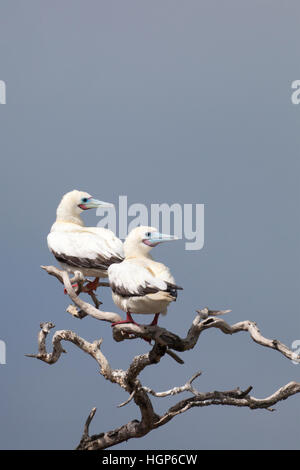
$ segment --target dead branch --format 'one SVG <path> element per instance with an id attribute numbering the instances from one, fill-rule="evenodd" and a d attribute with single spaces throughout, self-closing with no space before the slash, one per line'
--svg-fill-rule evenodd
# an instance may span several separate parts
<path id="1" fill-rule="evenodd" d="M 183 352 L 195 347 L 202 331 L 215 327 L 225 334 L 233 334 L 243 331 L 248 332 L 253 341 L 261 345 L 278 351 L 290 360 L 300 362 L 300 357 L 278 340 L 265 338 L 261 333 L 255 322 L 247 320 L 230 325 L 220 317 L 231 310 L 210 310 L 206 308 L 198 311 L 185 338 L 181 338 L 177 335 L 167 330 L 157 326 L 129 324 L 114 325 L 112 332 L 114 340 L 118 342 L 128 339 L 143 338 L 153 340 L 154 344 L 149 352 L 134 357 L 127 370 L 112 369 L 106 357 L 101 350 L 102 338 L 91 343 L 69 330 L 61 330 L 54 333 L 52 340 L 52 352 L 47 352 L 46 341 L 49 332 L 56 326 L 50 322 L 40 324 L 41 329 L 38 336 L 38 353 L 26 355 L 54 365 L 65 351 L 61 341 L 70 342 L 92 357 L 97 362 L 101 375 L 107 380 L 119 385 L 129 396 L 119 407 L 124 406 L 133 401 L 140 410 L 140 420 L 133 420 L 116 429 L 89 436 L 89 426 L 96 412 L 96 408 L 92 409 L 85 423 L 82 437 L 77 449 L 105 449 L 129 439 L 141 437 L 153 430 L 167 423 L 176 416 L 192 408 L 216 405 L 247 407 L 252 410 L 261 409 L 272 411 L 275 404 L 300 392 L 300 383 L 292 382 L 285 385 L 266 398 L 256 398 L 250 395 L 252 385 L 243 390 L 237 388 L 225 391 L 201 392 L 195 389 L 192 384 L 201 373 L 194 374 L 184 385 L 175 387 L 163 392 L 156 392 L 151 388 L 142 385 L 139 379 L 140 373 L 148 366 L 158 363 L 167 353 L 178 362 L 183 362 L 173 351 Z M 120 315 L 112 312 L 105 312 L 83 300 L 79 297 L 84 281 L 77 273 L 71 281 L 67 273 L 51 266 L 42 268 L 63 283 L 69 296 L 75 304 L 68 307 L 69 313 L 78 318 L 90 316 L 96 319 L 113 323 L 121 319 Z M 160 416 L 156 414 L 151 401 L 149 395 L 160 398 L 177 395 L 185 392 L 193 395 L 180 401 Z M 71 286 L 75 279 L 78 285 L 77 291 Z M 98 301 L 93 300 L 96 306 Z"/>
<path id="2" fill-rule="evenodd" d="M 195 374 L 187 381 L 185 385 L 173 388 L 164 392 L 156 392 L 152 389 L 148 387 L 142 387 L 146 392 L 156 397 L 162 397 L 171 396 L 187 391 L 191 392 L 194 395 L 199 395 L 198 391 L 192 387 L 192 382 L 198 377 L 202 374 L 200 371 Z"/>
<path id="3" fill-rule="evenodd" d="M 300 383 L 291 382 L 284 386 L 268 397 L 259 399 L 249 395 L 252 386 L 243 391 L 238 388 L 228 391 L 218 391 L 202 393 L 192 387 L 192 382 L 200 376 L 200 372 L 196 373 L 185 385 L 162 392 L 156 392 L 150 388 L 141 385 L 138 376 L 145 367 L 159 362 L 166 352 L 166 347 L 156 343 L 150 352 L 134 358 L 127 371 L 112 369 L 103 353 L 100 350 L 102 339 L 90 343 L 69 330 L 62 330 L 55 333 L 52 340 L 53 349 L 51 353 L 47 353 L 45 344 L 46 338 L 54 324 L 49 322 L 41 324 L 41 329 L 38 339 L 38 354 L 32 354 L 27 356 L 37 358 L 49 364 L 54 364 L 60 357 L 62 352 L 65 352 L 60 341 L 69 341 L 94 358 L 100 367 L 100 372 L 105 379 L 117 384 L 130 394 L 128 399 L 119 406 L 124 406 L 133 400 L 140 409 L 141 421 L 134 420 L 114 430 L 104 433 L 88 436 L 88 429 L 96 411 L 94 407 L 85 424 L 83 435 L 77 449 L 103 449 L 113 446 L 131 438 L 141 437 L 153 430 L 165 424 L 178 415 L 194 407 L 202 407 L 212 405 L 221 405 L 247 407 L 252 410 L 262 408 L 273 411 L 272 406 L 280 401 L 300 392 Z M 190 392 L 194 396 L 181 401 L 169 409 L 161 416 L 157 415 L 149 398 L 148 394 L 158 397 L 172 396 L 184 392 Z"/>
<path id="4" fill-rule="evenodd" d="M 267 339 L 261 334 L 257 324 L 253 321 L 246 320 L 230 325 L 219 317 L 230 312 L 230 310 L 211 310 L 207 308 L 197 310 L 197 314 L 185 338 L 181 338 L 177 335 L 165 329 L 158 326 L 127 324 L 114 325 L 113 330 L 113 339 L 118 342 L 139 337 L 148 339 L 166 346 L 170 350 L 181 352 L 194 348 L 202 331 L 211 328 L 217 328 L 225 334 L 234 334 L 243 331 L 247 331 L 255 342 L 261 345 L 278 351 L 290 360 L 300 362 L 300 355 L 296 354 L 285 345 L 276 339 Z M 113 323 L 121 320 L 121 316 L 115 313 L 102 311 L 81 299 L 76 293 L 72 286 L 72 282 L 77 281 L 80 277 L 80 273 L 71 280 L 70 279 L 68 273 L 52 266 L 41 266 L 45 271 L 59 279 L 63 283 L 68 294 L 76 306 L 79 310 L 72 306 L 67 309 L 69 313 L 79 318 L 90 316 L 98 320 L 105 321 Z M 173 351 L 171 354 L 178 362 L 182 361 Z"/>
<path id="5" fill-rule="evenodd" d="M 64 283 L 62 274 L 64 272 L 58 268 L 54 266 L 43 266 L 42 264 L 41 268 L 46 271 L 49 275 L 56 277 L 63 285 Z M 98 287 L 109 287 L 109 282 L 105 282 L 101 281 L 103 282 L 98 282 Z M 79 273 L 79 277 L 74 276 L 71 280 L 72 283 L 78 282 L 79 279 L 81 279 L 80 272 L 77 273 Z"/>
<path id="6" fill-rule="evenodd" d="M 247 320 L 230 325 L 222 319 L 216 316 L 206 317 L 203 321 L 199 312 L 193 322 L 185 338 L 181 338 L 177 335 L 165 329 L 155 326 L 127 324 L 117 325 L 113 328 L 113 336 L 116 341 L 122 341 L 127 339 L 127 335 L 134 335 L 138 337 L 148 337 L 161 344 L 166 346 L 170 349 L 183 352 L 194 348 L 202 332 L 210 328 L 217 328 L 225 334 L 234 334 L 243 331 L 247 331 L 255 342 L 261 345 L 278 351 L 289 359 L 300 363 L 300 355 L 298 355 L 277 339 L 268 339 L 263 336 L 255 322 Z M 225 311 L 220 311 L 216 314 L 221 315 Z"/>
<path id="7" fill-rule="evenodd" d="M 76 293 L 72 286 L 68 273 L 66 271 L 62 271 L 62 277 L 65 288 L 69 296 L 76 306 L 87 315 L 99 320 L 110 322 L 116 322 L 121 320 L 121 316 L 115 313 L 109 312 L 103 312 L 98 309 L 87 302 L 83 301 Z"/>

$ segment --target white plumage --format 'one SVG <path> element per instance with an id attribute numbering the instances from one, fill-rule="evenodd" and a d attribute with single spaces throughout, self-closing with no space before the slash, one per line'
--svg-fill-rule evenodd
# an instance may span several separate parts
<path id="1" fill-rule="evenodd" d="M 167 267 L 161 263 L 154 261 L 149 253 L 152 247 L 163 241 L 175 239 L 175 237 L 159 234 L 155 228 L 149 227 L 139 227 L 131 231 L 124 244 L 125 259 L 122 263 L 116 264 L 112 264 L 108 269 L 109 282 L 112 289 L 112 296 L 115 303 L 118 307 L 127 313 L 127 317 L 126 321 L 132 321 L 130 313 L 140 314 L 166 314 L 168 305 L 177 298 L 177 290 L 182 288 L 176 285 L 174 278 Z"/>
<path id="2" fill-rule="evenodd" d="M 51 251 L 64 269 L 70 272 L 80 271 L 86 277 L 94 276 L 97 278 L 107 277 L 107 268 L 113 263 L 117 263 L 122 261 L 124 257 L 123 246 L 122 242 L 116 237 L 112 231 L 98 227 L 85 227 L 79 214 L 84 210 L 101 206 L 110 206 L 112 205 L 97 200 L 93 198 L 87 193 L 75 190 L 66 194 L 62 199 L 57 209 L 57 217 L 47 238 L 48 246 Z"/>

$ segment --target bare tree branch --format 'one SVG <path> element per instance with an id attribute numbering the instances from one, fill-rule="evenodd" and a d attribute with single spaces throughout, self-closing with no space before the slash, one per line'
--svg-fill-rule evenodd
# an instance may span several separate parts
<path id="1" fill-rule="evenodd" d="M 77 307 L 85 313 L 90 316 L 96 319 L 111 322 L 116 322 L 122 320 L 121 316 L 115 313 L 109 312 L 105 312 L 101 311 L 93 306 L 87 302 L 83 301 L 75 292 L 73 288 L 68 274 L 66 271 L 62 271 L 62 277 L 65 288 L 68 294 Z"/>
<path id="2" fill-rule="evenodd" d="M 148 387 L 142 386 L 143 390 L 152 395 L 156 397 L 162 397 L 171 396 L 187 391 L 191 392 L 194 395 L 199 395 L 199 392 L 192 387 L 192 383 L 195 379 L 201 375 L 200 371 L 195 374 L 187 381 L 185 385 L 173 388 L 164 392 L 156 392 L 152 389 Z"/>
<path id="3" fill-rule="evenodd" d="M 56 363 L 63 351 L 60 341 L 69 341 L 94 358 L 100 367 L 100 372 L 104 378 L 120 386 L 130 394 L 129 398 L 119 406 L 124 406 L 133 399 L 141 411 L 141 421 L 134 420 L 114 430 L 88 437 L 88 428 L 96 410 L 92 410 L 87 420 L 78 449 L 104 449 L 115 445 L 131 438 L 141 437 L 153 430 L 165 424 L 178 415 L 194 407 L 201 407 L 213 405 L 221 405 L 245 407 L 252 409 L 263 408 L 272 411 L 270 407 L 280 401 L 300 392 L 300 383 L 292 382 L 282 387 L 270 396 L 266 398 L 260 399 L 250 396 L 251 386 L 243 391 L 236 389 L 228 391 L 218 391 L 202 393 L 192 387 L 192 383 L 201 373 L 196 373 L 185 385 L 162 392 L 156 392 L 150 388 L 141 385 L 138 376 L 145 367 L 159 362 L 166 352 L 166 346 L 156 343 L 150 352 L 137 356 L 133 360 L 127 371 L 112 369 L 104 355 L 100 350 L 102 340 L 97 340 L 91 343 L 81 338 L 73 332 L 68 330 L 57 331 L 52 338 L 53 349 L 52 353 L 47 353 L 45 343 L 46 338 L 50 330 L 54 327 L 53 323 L 42 323 L 39 335 L 39 354 L 28 356 L 37 358 L 49 364 Z M 181 401 L 170 408 L 167 412 L 160 416 L 155 413 L 148 394 L 158 397 L 172 396 L 184 392 L 191 392 L 194 396 Z"/>
<path id="4" fill-rule="evenodd" d="M 113 329 L 113 336 L 116 341 L 122 341 L 127 339 L 127 335 L 135 335 L 139 337 L 148 337 L 171 349 L 182 352 L 194 348 L 202 332 L 210 328 L 217 328 L 225 334 L 234 334 L 243 331 L 247 331 L 255 342 L 261 345 L 278 351 L 290 360 L 300 362 L 300 355 L 296 354 L 285 345 L 276 339 L 267 339 L 261 333 L 256 323 L 248 320 L 237 323 L 231 326 L 222 319 L 215 316 L 208 317 L 202 320 L 199 313 L 194 320 L 185 338 L 181 338 L 173 333 L 157 326 L 126 324 L 116 325 Z M 220 311 L 219 314 L 224 311 Z"/>
<path id="5" fill-rule="evenodd" d="M 135 389 L 134 388 L 133 392 L 132 392 L 127 400 L 118 405 L 118 408 L 120 408 L 124 406 L 130 402 L 134 397 L 135 394 L 137 390 Z M 144 387 L 142 388 L 146 391 Z"/>
<path id="6" fill-rule="evenodd" d="M 271 408 L 269 408 L 280 401 L 284 400 L 293 395 L 300 392 L 300 383 L 295 382 L 291 382 L 282 387 L 270 396 L 264 399 L 260 399 L 244 394 L 248 391 L 241 392 L 241 396 L 238 396 L 240 391 L 236 390 L 236 397 L 234 391 L 226 392 L 221 392 L 217 391 L 204 393 L 181 401 L 167 411 L 154 426 L 156 428 L 165 424 L 178 415 L 188 410 L 193 407 L 203 407 L 213 405 L 222 405 L 242 407 L 247 407 L 253 410 L 256 409 L 265 409 L 269 411 L 275 411 Z"/>
<path id="7" fill-rule="evenodd" d="M 108 432 L 92 436 L 82 444 L 82 440 L 77 449 L 83 449 L 87 450 L 96 449 L 104 449 L 120 443 L 127 439 L 141 437 L 153 430 L 166 424 L 176 416 L 185 412 L 194 407 L 203 407 L 213 405 L 247 407 L 252 410 L 257 409 L 265 409 L 269 411 L 275 411 L 271 406 L 295 394 L 300 392 L 300 383 L 290 382 L 265 399 L 258 399 L 249 395 L 250 387 L 243 391 L 239 390 L 207 392 L 181 401 L 169 409 L 166 413 L 154 420 L 147 429 L 141 427 L 139 421 L 132 421 L 118 428 Z"/>
<path id="8" fill-rule="evenodd" d="M 42 264 L 41 268 L 46 271 L 49 275 L 56 277 L 63 285 L 64 283 L 62 274 L 64 272 L 58 268 L 54 266 L 43 266 Z M 109 287 L 109 282 L 108 282 L 100 281 L 102 282 L 98 282 L 98 287 Z M 77 278 L 75 276 L 71 281 L 72 283 L 77 282 Z"/>
<path id="9" fill-rule="evenodd" d="M 194 348 L 202 331 L 211 328 L 217 328 L 225 334 L 234 334 L 243 331 L 247 331 L 255 342 L 263 346 L 277 350 L 282 354 L 289 359 L 300 363 L 300 355 L 296 354 L 285 345 L 276 339 L 268 339 L 263 336 L 255 322 L 247 320 L 239 322 L 231 326 L 222 319 L 217 317 L 231 312 L 228 310 L 210 310 L 207 307 L 201 310 L 197 310 L 197 314 L 187 334 L 186 338 L 181 338 L 177 335 L 156 325 L 139 325 L 130 323 L 121 324 L 113 326 L 113 338 L 118 342 L 138 337 L 147 338 L 166 346 L 170 349 L 182 352 Z M 70 280 L 68 273 L 52 266 L 42 266 L 43 269 L 50 274 L 58 278 L 64 285 L 71 299 L 80 310 L 75 310 L 74 307 L 68 307 L 68 311 L 74 316 L 81 318 L 88 315 L 96 319 L 113 323 L 121 320 L 121 316 L 115 313 L 101 311 L 97 308 L 79 298 L 72 286 L 71 282 L 74 282 L 74 278 Z M 182 360 L 175 355 L 179 363 Z"/>
<path id="10" fill-rule="evenodd" d="M 91 343 L 69 330 L 60 330 L 55 332 L 52 338 L 52 352 L 47 352 L 46 341 L 48 334 L 55 326 L 52 322 L 41 323 L 38 338 L 38 353 L 27 355 L 53 365 L 65 351 L 62 346 L 62 341 L 70 342 L 92 357 L 97 362 L 101 375 L 107 380 L 119 385 L 130 396 L 117 407 L 124 406 L 132 402 L 136 404 L 140 412 L 140 420 L 133 420 L 116 429 L 89 436 L 89 427 L 96 412 L 96 407 L 92 409 L 86 420 L 81 440 L 77 449 L 105 449 L 132 438 L 140 438 L 155 429 L 166 424 L 176 416 L 187 411 L 192 408 L 216 405 L 247 407 L 252 410 L 261 409 L 272 411 L 275 404 L 300 392 L 300 383 L 292 382 L 285 385 L 266 398 L 256 398 L 250 395 L 253 386 L 248 387 L 244 390 L 236 389 L 223 391 L 201 392 L 195 389 L 192 384 L 202 373 L 197 371 L 184 385 L 174 387 L 162 392 L 156 392 L 152 388 L 141 385 L 139 375 L 147 367 L 158 363 L 167 354 L 180 363 L 184 362 L 175 354 L 174 350 L 183 352 L 194 348 L 197 343 L 202 331 L 215 327 L 225 334 L 233 334 L 243 331 L 248 332 L 253 341 L 261 345 L 278 351 L 290 360 L 300 362 L 300 357 L 278 340 L 265 338 L 261 333 L 255 322 L 247 320 L 230 325 L 220 317 L 231 310 L 212 310 L 205 308 L 198 311 L 185 338 L 181 338 L 177 335 L 163 328 L 153 325 L 120 324 L 113 327 L 112 332 L 114 340 L 118 342 L 128 339 L 144 338 L 155 341 L 148 353 L 135 356 L 127 370 L 112 369 L 107 359 L 101 350 L 102 338 Z M 83 300 L 77 295 L 81 292 L 84 280 L 77 272 L 71 281 L 67 273 L 51 266 L 42 268 L 63 283 L 69 296 L 76 305 L 68 306 L 68 312 L 79 319 L 89 315 L 95 319 L 113 323 L 121 319 L 120 315 L 112 312 L 100 312 L 97 298 L 91 297 L 96 307 Z M 160 416 L 155 412 L 149 395 L 160 398 L 177 395 L 186 392 L 193 395 L 180 401 Z M 78 285 L 76 293 L 72 285 L 75 279 Z"/>
<path id="11" fill-rule="evenodd" d="M 92 420 L 96 412 L 97 408 L 93 407 L 86 421 L 84 428 L 83 436 L 82 437 L 86 439 L 89 437 L 89 427 Z"/>

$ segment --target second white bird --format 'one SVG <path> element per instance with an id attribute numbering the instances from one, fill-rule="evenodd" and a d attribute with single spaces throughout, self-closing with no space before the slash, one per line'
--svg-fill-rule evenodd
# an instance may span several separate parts
<path id="1" fill-rule="evenodd" d="M 112 296 L 115 303 L 118 307 L 127 313 L 126 320 L 118 323 L 134 323 L 131 314 L 156 314 L 152 323 L 156 325 L 159 313 L 166 314 L 168 305 L 177 299 L 177 290 L 182 288 L 176 285 L 175 280 L 168 267 L 161 263 L 154 261 L 150 254 L 150 250 L 159 243 L 167 241 L 176 240 L 176 237 L 159 233 L 156 228 L 142 226 L 132 230 L 124 243 L 125 260 L 118 264 L 112 264 L 107 271 L 112 292 Z"/>

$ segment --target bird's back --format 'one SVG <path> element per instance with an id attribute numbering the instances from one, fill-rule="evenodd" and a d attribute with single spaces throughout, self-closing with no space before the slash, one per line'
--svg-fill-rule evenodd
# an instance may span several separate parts
<path id="1" fill-rule="evenodd" d="M 97 275 L 94 270 L 106 271 L 111 264 L 121 262 L 124 258 L 122 242 L 109 230 L 96 227 L 88 227 L 66 222 L 56 222 L 52 227 L 47 239 L 49 249 L 54 255 L 59 262 L 67 265 L 73 268 L 83 268 L 86 270 L 93 270 L 92 274 L 85 270 L 85 275 Z"/>

